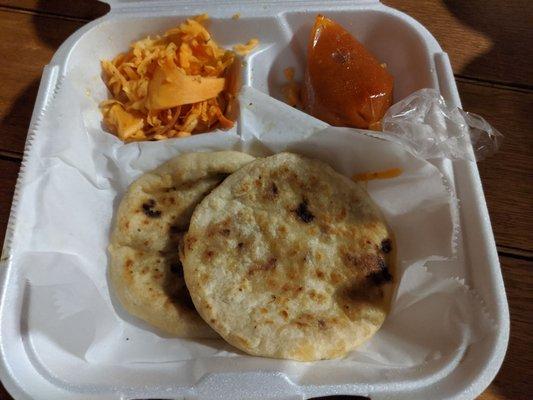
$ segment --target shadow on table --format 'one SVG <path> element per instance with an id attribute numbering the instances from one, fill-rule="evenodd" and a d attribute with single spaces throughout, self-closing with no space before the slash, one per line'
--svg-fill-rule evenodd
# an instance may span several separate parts
<path id="1" fill-rule="evenodd" d="M 530 49 L 533 44 L 533 30 L 531 26 L 533 19 L 533 3 L 529 0 L 517 0 L 509 2 L 492 0 L 443 0 L 444 4 L 453 15 L 464 24 L 485 35 L 492 41 L 492 46 L 488 52 L 479 55 L 458 73 L 474 77 L 487 76 L 492 79 L 511 83 L 518 86 L 533 87 L 533 77 L 530 73 L 533 69 L 533 59 L 530 55 Z"/>
<path id="2" fill-rule="evenodd" d="M 11 137 L 2 136 L 2 146 L 9 150 L 22 152 L 25 138 L 28 130 L 39 85 L 40 79 L 34 79 L 24 90 L 11 105 L 10 109 L 6 112 L 4 117 L 0 121 L 0 131 L 4 135 L 8 135 Z"/>
<path id="3" fill-rule="evenodd" d="M 32 15 L 33 28 L 36 32 L 35 40 L 41 42 L 48 48 L 54 51 L 73 33 L 87 22 L 103 15 L 109 11 L 109 6 L 99 1 L 90 1 L 86 0 L 73 2 L 54 0 L 41 1 L 31 10 L 39 10 Z M 2 139 L 2 147 L 12 151 L 22 152 L 39 86 L 40 78 L 36 78 L 23 90 L 0 121 L 0 129 L 5 135 Z"/>
<path id="4" fill-rule="evenodd" d="M 81 0 L 73 2 L 62 0 L 39 0 L 36 9 L 51 16 L 47 18 L 40 13 L 34 15 L 33 19 L 33 23 L 39 39 L 51 48 L 56 49 L 76 30 L 84 24 L 88 22 L 104 15 L 109 12 L 110 8 L 108 4 L 95 0 Z"/>
<path id="5" fill-rule="evenodd" d="M 488 2 L 484 0 L 443 0 L 451 13 L 464 23 L 488 36 L 494 44 L 490 51 L 477 57 L 459 72 L 478 77 L 479 73 L 491 69 L 494 62 L 503 54 L 511 54 L 522 60 L 532 59 L 529 54 L 531 44 L 531 28 L 525 32 L 505 28 L 505 24 L 520 21 L 521 26 L 530 26 L 527 22 L 531 17 L 532 9 L 528 1 L 502 2 Z M 108 12 L 107 4 L 97 1 L 87 1 L 70 2 L 55 0 L 40 0 L 36 8 L 51 15 L 34 14 L 33 21 L 38 39 L 51 49 L 57 49 L 70 35 L 87 21 L 94 19 Z M 27 131 L 39 85 L 39 79 L 34 79 L 16 100 L 6 115 L 0 122 L 0 131 L 17 126 L 24 126 Z M 520 394 L 513 390 L 514 382 L 520 387 L 519 383 L 523 376 L 518 366 L 516 367 L 505 361 L 493 384 L 497 391 L 510 398 Z M 515 346 L 515 338 L 511 337 L 506 360 L 521 359 L 520 346 Z M 527 76 L 521 76 L 524 85 L 529 85 Z M 21 137 L 25 137 L 25 132 L 19 132 Z M 0 395 L 4 394 L 0 386 Z M 359 399 L 350 395 L 350 399 Z M 520 3 L 525 7 L 520 9 Z M 493 12 L 497 8 L 499 12 Z"/>
<path id="6" fill-rule="evenodd" d="M 451 13 L 464 24 L 482 33 L 491 39 L 493 45 L 489 51 L 477 57 L 462 69 L 459 74 L 477 77 L 496 72 L 499 74 L 497 81 L 511 81 L 514 85 L 531 88 L 533 84 L 531 73 L 533 69 L 533 59 L 530 55 L 530 49 L 533 44 L 533 36 L 530 22 L 533 18 L 533 2 L 527 1 L 499 2 L 495 1 L 477 0 L 466 1 L 460 0 L 444 0 L 445 4 Z M 513 297 L 508 297 L 512 321 L 510 340 L 505 360 L 499 372 L 491 386 L 491 391 L 506 398 L 526 398 L 529 394 L 519 392 L 524 386 L 525 377 L 523 368 L 527 369 L 527 365 L 520 365 L 516 364 L 525 357 L 523 353 L 524 347 L 520 342 L 519 328 L 513 323 L 515 306 L 521 307 L 513 302 Z M 525 30 L 513 28 L 511 24 L 525 28 Z"/>

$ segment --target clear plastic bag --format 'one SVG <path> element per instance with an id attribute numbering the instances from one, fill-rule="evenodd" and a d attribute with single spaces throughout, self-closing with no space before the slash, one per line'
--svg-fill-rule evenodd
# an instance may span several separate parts
<path id="1" fill-rule="evenodd" d="M 392 134 L 398 140 L 410 148 L 412 152 L 425 159 L 438 158 L 446 158 L 457 160 L 481 161 L 495 153 L 499 148 L 503 139 L 503 135 L 480 116 L 446 104 L 444 99 L 436 89 L 421 89 L 390 107 L 384 116 L 382 122 L 383 131 Z"/>

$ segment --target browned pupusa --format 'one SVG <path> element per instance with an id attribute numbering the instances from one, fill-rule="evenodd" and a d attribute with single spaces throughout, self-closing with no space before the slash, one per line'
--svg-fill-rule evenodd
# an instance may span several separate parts
<path id="1" fill-rule="evenodd" d="M 383 323 L 389 307 L 394 279 L 394 244 L 381 214 L 362 187 L 336 172 L 324 163 L 288 153 L 283 153 L 252 162 L 230 176 L 206 197 L 194 211 L 189 229 L 181 246 L 181 256 L 186 282 L 197 310 L 207 323 L 230 343 L 250 354 L 308 361 L 342 356 L 373 335 Z"/>
<path id="2" fill-rule="evenodd" d="M 172 159 L 155 170 L 143 175 L 132 184 L 123 198 L 119 207 L 109 249 L 111 261 L 109 270 L 113 291 L 127 311 L 169 334 L 184 337 L 213 337 L 217 336 L 199 316 L 196 311 L 184 283 L 182 267 L 178 255 L 178 245 L 187 229 L 194 207 L 229 174 L 251 161 L 253 157 L 243 153 L 231 151 L 182 154 Z"/>

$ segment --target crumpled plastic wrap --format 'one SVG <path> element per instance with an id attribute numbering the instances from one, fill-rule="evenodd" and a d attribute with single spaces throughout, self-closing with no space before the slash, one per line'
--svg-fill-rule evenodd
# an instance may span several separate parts
<path id="1" fill-rule="evenodd" d="M 457 160 L 481 161 L 497 152 L 503 140 L 503 135 L 479 115 L 448 105 L 444 99 L 437 90 L 427 88 L 418 90 L 407 97 L 391 106 L 383 117 L 382 124 L 383 131 L 393 135 L 416 155 L 425 159 L 446 158 Z"/>

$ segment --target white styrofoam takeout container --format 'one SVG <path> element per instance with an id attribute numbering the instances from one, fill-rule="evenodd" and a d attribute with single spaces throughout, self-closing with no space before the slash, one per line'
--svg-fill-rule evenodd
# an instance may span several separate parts
<path id="1" fill-rule="evenodd" d="M 25 308 L 20 275 L 11 261 L 10 246 L 15 226 L 24 217 L 17 214 L 17 199 L 25 194 L 16 191 L 1 261 L 0 352 L 0 377 L 7 390 L 17 399 L 43 398 L 96 399 L 165 398 L 269 398 L 298 399 L 335 394 L 359 394 L 375 399 L 464 399 L 476 397 L 495 376 L 504 358 L 509 334 L 509 314 L 495 243 L 477 168 L 474 163 L 444 160 L 437 164 L 454 186 L 461 205 L 460 216 L 462 231 L 457 261 L 450 266 L 481 298 L 498 328 L 482 340 L 471 345 L 459 364 L 445 376 L 408 379 L 390 386 L 386 379 L 377 386 L 342 378 L 334 382 L 307 382 L 296 384 L 283 373 L 255 371 L 236 373 L 229 364 L 227 371 L 202 377 L 196 381 L 183 384 L 172 373 L 172 365 L 160 364 L 135 368 L 95 365 L 60 365 L 65 370 L 80 368 L 81 377 L 75 382 L 56 374 L 52 375 L 31 347 L 29 338 L 31 334 L 25 327 Z M 134 40 L 166 29 L 187 16 L 208 12 L 212 18 L 211 30 L 220 44 L 241 42 L 251 37 L 259 37 L 263 49 L 250 57 L 243 72 L 244 83 L 278 98 L 282 98 L 279 88 L 284 82 L 282 70 L 292 65 L 301 75 L 309 29 L 316 13 L 323 13 L 333 18 L 347 28 L 381 60 L 385 61 L 395 78 L 395 102 L 418 89 L 426 87 L 439 89 L 449 103 L 460 107 L 460 101 L 448 58 L 431 34 L 415 20 L 374 0 L 339 0 L 329 3 L 314 0 L 280 1 L 231 0 L 214 4 L 206 0 L 185 1 L 136 1 L 119 0 L 111 2 L 111 13 L 88 24 L 71 36 L 59 49 L 44 70 L 28 135 L 25 158 L 31 157 L 30 144 L 34 137 L 41 134 L 39 122 L 58 87 L 72 69 L 76 68 L 90 76 L 99 76 L 99 60 L 110 57 L 123 50 Z M 100 80 L 92 80 L 87 85 L 104 85 Z M 24 179 L 24 160 L 18 183 Z M 242 15 L 237 21 L 230 18 L 237 13 Z"/>

